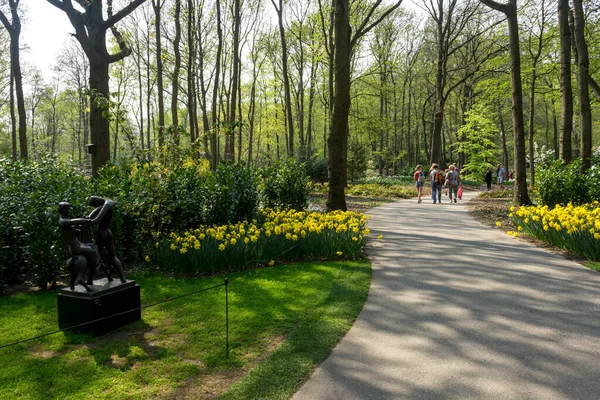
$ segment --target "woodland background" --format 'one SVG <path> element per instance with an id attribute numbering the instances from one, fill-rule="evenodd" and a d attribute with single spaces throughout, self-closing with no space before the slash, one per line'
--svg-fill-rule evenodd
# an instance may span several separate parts
<path id="1" fill-rule="evenodd" d="M 19 51 L 28 44 L 18 42 L 22 19 L 26 22 L 27 8 L 17 0 L 2 1 L 0 53 L 0 156 L 38 160 L 50 154 L 70 160 L 86 173 L 95 172 L 106 162 L 150 158 L 152 149 L 182 147 L 210 160 L 212 170 L 224 159 L 257 169 L 289 155 L 322 166 L 329 161 L 329 179 L 338 163 L 343 165 L 342 182 L 371 170 L 381 175 L 409 174 L 417 164 L 457 162 L 478 180 L 486 167 L 502 163 L 512 171 L 515 159 L 515 138 L 520 137 L 513 127 L 514 92 L 511 77 L 511 14 L 517 22 L 522 88 L 523 132 L 527 150 L 523 164 L 528 166 L 529 184 L 533 185 L 536 158 L 590 159 L 590 150 L 598 145 L 598 70 L 600 66 L 600 5 L 595 1 L 510 1 L 504 4 L 486 0 L 417 0 L 409 7 L 399 2 L 366 1 L 201 0 L 95 1 L 46 0 L 71 16 L 74 34 L 56 61 L 52 76 L 43 76 L 36 66 L 20 63 Z M 328 151 L 328 141 L 338 123 L 331 123 L 339 84 L 336 55 L 341 49 L 348 52 L 350 106 L 345 139 L 331 146 L 341 147 L 342 157 L 337 160 Z M 351 41 L 340 40 L 335 9 L 347 4 Z M 85 149 L 88 143 L 96 143 L 96 155 L 90 156 Z M 94 18 L 105 33 L 94 38 Z M 100 54 L 104 64 L 99 68 L 91 53 Z M 102 68 L 109 70 L 104 80 Z"/>

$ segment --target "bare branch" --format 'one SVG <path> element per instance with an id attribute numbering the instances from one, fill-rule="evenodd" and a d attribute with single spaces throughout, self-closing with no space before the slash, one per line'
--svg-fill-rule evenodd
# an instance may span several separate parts
<path id="1" fill-rule="evenodd" d="M 509 11 L 509 4 L 499 3 L 495 1 L 491 0 L 479 0 L 480 2 L 493 9 L 504 13 L 507 14 Z"/>
<path id="2" fill-rule="evenodd" d="M 134 0 L 125 7 L 111 17 L 106 20 L 103 25 L 106 27 L 110 27 L 115 25 L 118 22 L 127 16 L 147 0 Z"/>
<path id="3" fill-rule="evenodd" d="M 377 0 L 375 4 L 372 7 L 367 16 L 363 21 L 361 25 L 357 30 L 352 38 L 351 43 L 352 48 L 360 38 L 366 34 L 385 19 L 386 17 L 398 8 L 401 4 L 403 0 L 400 0 L 392 6 L 387 9 L 376 21 L 366 27 L 375 10 L 381 3 L 382 0 Z"/>

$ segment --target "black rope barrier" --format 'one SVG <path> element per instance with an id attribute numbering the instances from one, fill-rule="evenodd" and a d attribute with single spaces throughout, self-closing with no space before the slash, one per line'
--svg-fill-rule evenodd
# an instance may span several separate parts
<path id="1" fill-rule="evenodd" d="M 228 308 L 228 297 L 227 290 L 229 280 L 226 278 L 224 283 L 181 295 L 161 301 L 153 303 L 101 318 L 91 321 L 61 329 L 40 335 L 39 335 L 0 346 L 1 349 L 13 346 L 62 332 L 69 331 L 84 326 L 92 324 L 106 320 L 135 311 L 139 311 L 162 304 L 211 290 L 224 286 L 226 289 L 226 307 L 227 351 L 227 359 L 229 352 L 229 339 Z"/>

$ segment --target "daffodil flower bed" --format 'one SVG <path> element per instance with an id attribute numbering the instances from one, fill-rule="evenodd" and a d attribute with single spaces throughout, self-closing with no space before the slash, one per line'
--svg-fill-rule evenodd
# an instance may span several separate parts
<path id="1" fill-rule="evenodd" d="M 575 253 L 582 255 L 591 260 L 595 261 L 600 260 L 600 203 L 596 202 L 577 206 L 570 204 L 564 206 L 558 205 L 551 209 L 547 206 L 524 206 L 519 208 L 511 207 L 509 215 L 518 230 Z"/>
<path id="2" fill-rule="evenodd" d="M 359 258 L 369 232 L 366 223 L 368 217 L 361 213 L 336 211 L 329 213 L 290 210 L 282 211 L 268 209 L 260 211 L 256 219 L 222 226 L 201 227 L 187 231 L 182 234 L 172 233 L 167 237 L 157 238 L 154 255 L 145 260 L 155 262 L 160 268 L 183 274 L 202 274 L 235 270 L 254 265 L 272 265 L 276 262 L 291 260 L 354 259 Z"/>

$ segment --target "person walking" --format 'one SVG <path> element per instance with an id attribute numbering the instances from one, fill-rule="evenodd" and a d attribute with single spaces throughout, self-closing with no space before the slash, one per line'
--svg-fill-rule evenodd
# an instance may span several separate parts
<path id="1" fill-rule="evenodd" d="M 449 165 L 448 171 L 446 175 L 445 180 L 448 190 L 448 195 L 451 202 L 457 203 L 457 198 L 458 190 L 460 183 L 460 177 L 454 165 Z"/>
<path id="2" fill-rule="evenodd" d="M 433 163 L 430 169 L 429 178 L 431 185 L 432 196 L 433 204 L 436 204 L 437 199 L 437 203 L 441 204 L 441 199 L 443 183 L 444 179 L 443 174 L 439 169 L 438 163 Z"/>
<path id="3" fill-rule="evenodd" d="M 487 185 L 487 190 L 490 191 L 491 191 L 492 187 L 492 169 L 490 168 L 488 168 L 485 174 L 485 178 L 484 178 Z"/>
<path id="4" fill-rule="evenodd" d="M 503 184 L 505 172 L 504 167 L 503 169 L 502 164 L 500 164 L 498 165 L 497 176 L 497 183 L 499 184 Z"/>
<path id="5" fill-rule="evenodd" d="M 423 169 L 422 165 L 417 165 L 414 175 L 414 180 L 416 181 L 416 185 L 418 196 L 418 203 L 422 203 L 422 198 L 421 200 L 424 185 L 424 181 L 425 181 Z"/>

